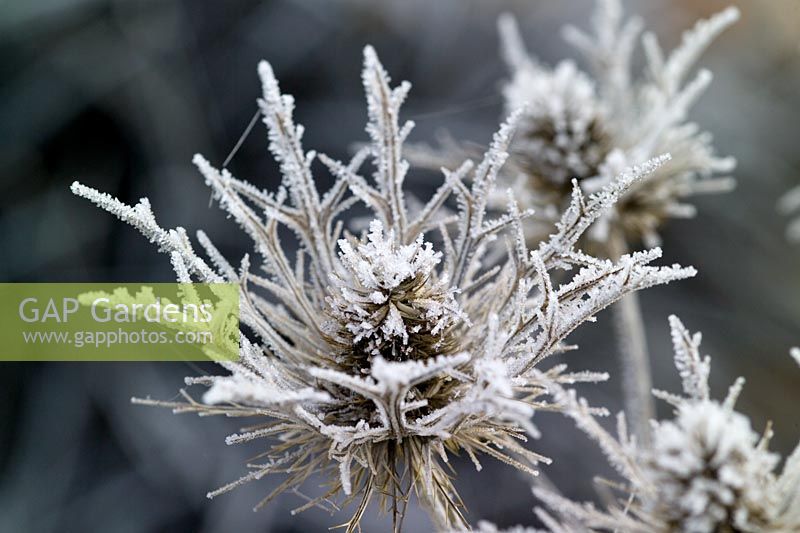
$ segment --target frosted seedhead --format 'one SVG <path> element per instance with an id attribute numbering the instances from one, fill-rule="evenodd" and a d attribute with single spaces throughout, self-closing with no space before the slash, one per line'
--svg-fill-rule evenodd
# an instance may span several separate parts
<path id="1" fill-rule="evenodd" d="M 458 347 L 455 331 L 467 324 L 467 318 L 456 301 L 453 291 L 435 269 L 443 256 L 420 236 L 409 245 L 401 245 L 393 230 L 384 235 L 382 224 L 375 219 L 370 225 L 369 233 L 362 239 L 341 239 L 339 243 L 342 272 L 331 276 L 327 309 L 330 319 L 326 326 L 331 340 L 340 350 L 339 358 L 368 369 L 372 357 L 380 356 L 389 361 L 417 360 L 455 353 Z"/>

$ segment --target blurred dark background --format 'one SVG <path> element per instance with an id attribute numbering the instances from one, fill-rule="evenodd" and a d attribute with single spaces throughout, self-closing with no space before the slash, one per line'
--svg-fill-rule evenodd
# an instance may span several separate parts
<path id="1" fill-rule="evenodd" d="M 362 46 L 373 43 L 394 80 L 408 79 L 414 85 L 404 113 L 418 123 L 411 140 L 430 141 L 441 128 L 462 139 L 486 143 L 500 119 L 499 82 L 506 74 L 497 52 L 495 18 L 502 9 L 517 13 L 530 50 L 549 63 L 574 54 L 557 33 L 564 22 L 587 26 L 591 1 L 440 1 L 295 0 L 260 1 L 8 0 L 0 4 L 0 281 L 173 281 L 170 263 L 133 230 L 68 192 L 75 178 L 130 203 L 148 195 L 163 227 L 203 228 L 234 262 L 250 246 L 241 231 L 209 202 L 209 193 L 189 161 L 196 151 L 221 165 L 252 117 L 260 89 L 255 66 L 261 58 L 270 60 L 285 92 L 297 97 L 296 120 L 306 126 L 305 146 L 344 159 L 352 142 L 363 140 L 366 115 L 359 76 Z M 698 218 L 671 223 L 664 233 L 665 261 L 696 265 L 699 277 L 642 295 L 658 388 L 675 388 L 666 316 L 676 312 L 690 329 L 704 331 L 704 351 L 713 357 L 712 384 L 718 396 L 738 374 L 748 376 L 740 407 L 760 430 L 769 418 L 776 423 L 775 449 L 785 455 L 800 437 L 796 407 L 800 392 L 800 371 L 787 355 L 789 346 L 800 344 L 800 247 L 787 245 L 775 203 L 782 192 L 800 182 L 800 31 L 799 0 L 739 1 L 743 19 L 719 39 L 699 63 L 715 72 L 715 82 L 694 110 L 694 118 L 715 134 L 718 151 L 738 157 L 738 190 L 727 195 L 697 198 Z M 243 463 L 259 446 L 225 447 L 223 438 L 237 427 L 225 420 L 210 420 L 129 405 L 132 395 L 169 399 L 199 367 L 175 363 L 1 364 L 0 373 L 0 531 L 317 531 L 347 518 L 313 511 L 292 518 L 287 511 L 300 503 L 296 495 L 285 495 L 257 514 L 250 509 L 275 481 L 263 480 L 209 503 L 204 493 L 244 473 Z M 459 483 L 473 522 L 482 517 L 504 526 L 534 522 L 528 481 L 488 462 L 480 475 L 465 467 Z M 592 498 L 591 476 L 607 471 L 601 458 L 567 422 L 543 414 L 535 419 L 545 433 L 536 448 L 561 460 L 545 470 L 571 497 Z M 678 43 L 682 29 L 728 4 L 718 1 L 629 1 L 669 49 Z M 228 166 L 235 175 L 272 189 L 280 181 L 259 123 Z M 584 348 L 568 357 L 574 368 L 617 369 L 608 314 L 573 337 Z M 618 379 L 584 391 L 592 400 L 619 409 Z M 423 196 L 439 184 L 431 174 L 412 175 L 408 185 Z M 410 531 L 430 527 L 416 509 L 406 522 Z M 370 514 L 364 529 L 381 531 L 387 523 Z"/>

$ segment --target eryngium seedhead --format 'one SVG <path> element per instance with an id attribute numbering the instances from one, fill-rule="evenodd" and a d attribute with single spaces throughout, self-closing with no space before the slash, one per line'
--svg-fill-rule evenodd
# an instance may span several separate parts
<path id="1" fill-rule="evenodd" d="M 606 112 L 596 94 L 594 82 L 571 62 L 564 61 L 551 70 L 542 68 L 519 69 L 515 74 L 513 81 L 502 87 L 506 109 L 526 109 L 521 116 L 516 134 L 510 148 L 511 158 L 505 172 L 518 172 L 530 181 L 527 188 L 535 189 L 541 200 L 546 200 L 546 204 L 563 205 L 563 199 L 570 194 L 572 178 L 581 180 L 598 175 L 602 164 L 612 147 Z"/>
<path id="2" fill-rule="evenodd" d="M 608 494 L 606 510 L 574 502 L 541 488 L 535 489 L 536 494 L 558 518 L 539 508 L 538 513 L 551 531 L 602 530 L 669 533 L 680 531 L 704 533 L 736 531 L 760 532 L 764 531 L 787 532 L 800 530 L 800 444 L 786 461 L 779 476 L 774 471 L 779 461 L 778 455 L 767 450 L 772 431 L 770 424 L 761 436 L 757 434 L 746 416 L 733 409 L 745 381 L 740 377 L 730 388 L 727 397 L 721 402 L 711 399 L 709 389 L 710 358 L 700 355 L 700 333 L 690 334 L 676 316 L 671 316 L 670 321 L 676 367 L 682 380 L 683 396 L 654 390 L 656 396 L 670 403 L 675 409 L 674 418 L 653 423 L 651 445 L 642 448 L 628 435 L 623 414 L 619 415 L 617 436 L 611 435 L 596 422 L 583 401 L 557 384 L 550 384 L 563 408 L 601 448 L 624 482 L 609 481 L 606 485 L 621 492 L 617 499 Z M 800 354 L 795 347 L 791 353 L 800 364 Z"/>
<path id="3" fill-rule="evenodd" d="M 643 460 L 643 469 L 646 480 L 656 489 L 654 494 L 643 500 L 644 511 L 653 514 L 679 531 L 715 531 L 721 527 L 739 528 L 764 521 L 768 499 L 768 480 L 778 461 L 778 456 L 758 447 L 760 437 L 751 428 L 749 420 L 742 414 L 726 409 L 718 403 L 710 401 L 698 401 L 679 406 L 675 419 L 662 422 L 654 428 L 652 450 L 648 451 Z"/>
<path id="4" fill-rule="evenodd" d="M 654 34 L 647 32 L 642 39 L 648 71 L 638 77 L 632 72 L 631 59 L 643 23 L 636 17 L 625 20 L 618 0 L 598 0 L 593 19 L 593 33 L 589 34 L 570 26 L 563 29 L 564 37 L 584 55 L 592 71 L 593 79 L 578 70 L 571 61 L 563 61 L 553 68 L 542 64 L 525 50 L 515 19 L 505 14 L 499 22 L 504 57 L 512 74 L 503 89 L 506 109 L 517 109 L 523 101 L 529 102 L 510 150 L 512 157 L 503 178 L 529 191 L 525 197 L 537 208 L 552 205 L 559 209 L 567 202 L 568 190 L 564 186 L 568 179 L 577 178 L 588 192 L 606 183 L 625 167 L 642 162 L 660 153 L 671 153 L 672 160 L 632 188 L 590 234 L 602 244 L 609 229 L 621 232 L 632 242 L 643 240 L 650 245 L 658 242 L 658 228 L 666 218 L 692 216 L 695 208 L 682 202 L 683 198 L 699 193 L 726 190 L 733 184 L 729 178 L 713 175 L 730 172 L 736 164 L 732 158 L 720 158 L 715 155 L 710 134 L 687 120 L 688 111 L 711 82 L 711 74 L 703 69 L 687 84 L 687 76 L 698 58 L 715 37 L 739 17 L 738 9 L 728 8 L 684 33 L 681 45 L 665 58 Z M 540 172 L 555 165 L 559 171 Z M 554 194 L 553 187 L 562 191 L 560 196 Z"/>
<path id="5" fill-rule="evenodd" d="M 529 243 L 536 243 L 546 235 L 569 201 L 573 178 L 587 194 L 607 185 L 623 169 L 664 153 L 671 153 L 671 160 L 630 188 L 614 207 L 587 234 L 603 255 L 615 257 L 617 252 L 610 245 L 609 232 L 613 232 L 615 240 L 636 244 L 643 240 L 648 247 L 658 244 L 660 227 L 667 219 L 693 217 L 695 208 L 683 200 L 693 195 L 731 190 L 734 180 L 726 175 L 736 167 L 734 158 L 716 156 L 711 135 L 687 119 L 689 111 L 711 82 L 711 72 L 702 69 L 687 83 L 694 64 L 711 42 L 740 16 L 737 9 L 729 8 L 685 31 L 680 45 L 665 58 L 654 34 L 646 32 L 641 40 L 647 61 L 647 71 L 635 74 L 631 59 L 643 23 L 637 18 L 624 19 L 619 0 L 597 0 L 590 34 L 568 25 L 562 34 L 584 57 L 591 73 L 583 72 L 569 59 L 550 67 L 527 52 L 514 17 L 506 13 L 499 18 L 502 55 L 511 73 L 501 88 L 506 113 L 522 108 L 517 131 L 509 148 L 510 158 L 498 178 L 502 187 L 515 187 L 515 197 L 523 208 L 537 208 L 538 215 L 527 220 Z M 469 147 L 446 136 L 439 147 L 413 146 L 409 156 L 414 163 L 434 169 L 473 152 Z M 490 207 L 503 207 L 506 198 L 501 194 L 491 197 Z"/>
<path id="6" fill-rule="evenodd" d="M 415 494 L 439 527 L 467 527 L 447 457 L 463 451 L 480 470 L 482 454 L 534 475 L 538 463 L 550 461 L 529 449 L 526 437 L 537 435 L 529 417 L 538 406 L 556 411 L 561 406 L 548 400 L 543 382 L 570 383 L 606 379 L 605 374 L 587 372 L 567 373 L 564 365 L 541 368 L 545 358 L 564 349 L 562 342 L 575 328 L 630 291 L 694 275 L 693 268 L 647 266 L 661 254 L 658 249 L 624 256 L 615 262 L 595 258 L 573 249 L 581 234 L 633 184 L 666 162 L 665 156 L 628 170 L 588 199 L 575 184 L 571 201 L 552 236 L 529 251 L 522 225 L 529 214 L 510 200 L 506 214 L 489 220 L 486 206 L 519 116 L 516 112 L 499 130 L 482 160 L 444 171 L 444 183 L 416 212 L 407 207 L 402 186 L 408 167 L 401 150 L 413 124 L 399 122 L 399 109 L 410 87 L 406 82 L 393 89 L 373 49 L 365 48 L 363 82 L 367 98 L 369 143 L 346 164 L 302 148 L 302 128 L 292 120 L 293 98 L 280 92 L 269 63 L 259 64 L 264 97 L 258 102 L 269 134 L 271 152 L 280 166 L 284 184 L 276 194 L 265 192 L 196 156 L 195 162 L 220 204 L 253 239 L 261 273 L 252 272 L 248 255 L 234 269 L 202 232 L 197 235 L 212 264 L 197 255 L 183 229 L 165 230 L 158 225 L 146 199 L 132 207 L 76 182 L 72 190 L 130 223 L 170 255 L 180 281 L 233 282 L 241 285 L 240 317 L 243 324 L 240 361 L 222 364 L 230 374 L 187 379 L 187 383 L 210 387 L 199 402 L 183 391 L 185 402 L 137 401 L 189 412 L 254 418 L 253 425 L 227 439 L 228 444 L 263 441 L 266 448 L 245 476 L 208 494 L 212 497 L 272 473 L 285 478 L 258 506 L 319 476 L 329 476 L 326 488 L 298 508 L 329 507 L 332 501 L 356 507 L 346 527 L 356 529 L 371 499 L 391 513 L 398 530 L 409 499 Z M 348 232 L 345 211 L 356 202 L 364 203 L 374 219 L 362 235 Z M 324 194 L 317 192 L 312 167 L 317 159 L 336 177 L 332 188 Z M 508 242 L 502 260 L 487 252 L 499 234 Z M 561 286 L 553 286 L 549 272 L 557 268 L 574 272 Z M 280 242 L 279 225 L 291 229 L 298 243 Z M 371 159 L 371 174 L 359 170 Z M 292 260 L 287 253 L 295 243 L 298 249 Z M 444 208 L 451 199 L 457 209 Z"/>

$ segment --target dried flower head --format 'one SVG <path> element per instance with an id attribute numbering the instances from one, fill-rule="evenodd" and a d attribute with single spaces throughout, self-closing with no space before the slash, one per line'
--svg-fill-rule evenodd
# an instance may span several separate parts
<path id="1" fill-rule="evenodd" d="M 688 111 L 711 81 L 711 74 L 703 69 L 687 84 L 687 76 L 695 62 L 715 37 L 739 17 L 738 9 L 729 8 L 707 20 L 701 21 L 684 34 L 681 45 L 665 59 L 654 34 L 647 32 L 642 40 L 648 63 L 648 74 L 637 78 L 632 71 L 631 58 L 642 24 L 638 17 L 624 20 L 618 0 L 598 0 L 593 19 L 593 35 L 569 26 L 563 29 L 564 37 L 584 55 L 592 70 L 594 83 L 567 60 L 552 68 L 541 64 L 526 52 L 514 19 L 506 14 L 499 22 L 504 57 L 513 75 L 504 88 L 506 107 L 514 108 L 527 99 L 530 103 L 520 123 L 520 129 L 510 150 L 512 154 L 509 177 L 529 188 L 537 206 L 552 204 L 559 208 L 566 202 L 564 189 L 560 198 L 551 196 L 551 187 L 563 185 L 565 179 L 578 178 L 586 189 L 590 191 L 611 179 L 623 168 L 646 160 L 660 153 L 671 153 L 671 161 L 630 190 L 593 234 L 599 241 L 604 242 L 608 224 L 620 229 L 631 243 L 643 240 L 650 246 L 658 242 L 657 229 L 666 218 L 691 216 L 695 210 L 681 200 L 693 194 L 726 190 L 733 184 L 729 178 L 707 179 L 716 174 L 730 172 L 736 164 L 732 158 L 720 158 L 715 155 L 709 134 L 687 120 Z M 560 164 L 560 171 L 540 173 L 538 167 Z M 554 132 L 549 138 L 539 131 Z M 528 142 L 534 136 L 538 142 Z"/>
<path id="2" fill-rule="evenodd" d="M 455 298 L 454 289 L 448 286 L 446 277 L 440 279 L 435 267 L 441 262 L 442 252 L 434 252 L 431 243 L 423 241 L 422 234 L 410 245 L 402 245 L 391 230 L 385 239 L 381 222 L 373 219 L 366 243 L 353 239 L 339 241 L 341 261 L 347 270 L 347 276 L 332 275 L 331 295 L 327 299 L 330 321 L 326 324 L 331 345 L 340 347 L 341 353 L 337 356 L 343 364 L 359 364 L 365 369 L 374 355 L 390 360 L 422 360 L 437 355 L 453 355 L 458 347 L 459 330 L 468 324 L 468 320 Z"/>
<path id="3" fill-rule="evenodd" d="M 606 432 L 588 412 L 585 402 L 555 383 L 552 388 L 564 403 L 572 406 L 568 411 L 582 429 L 598 443 L 626 484 L 612 484 L 624 493 L 603 512 L 590 504 L 577 504 L 547 490 L 535 489 L 535 494 L 559 516 L 560 522 L 543 509 L 538 511 L 552 531 L 562 531 L 561 527 L 595 530 L 686 532 L 742 531 L 798 531 L 800 523 L 800 444 L 787 460 L 780 475 L 774 473 L 780 457 L 767 449 L 773 431 L 769 425 L 761 437 L 754 432 L 747 417 L 733 409 L 744 382 L 741 377 L 732 385 L 725 400 L 721 403 L 710 398 L 708 383 L 710 360 L 699 355 L 700 333 L 691 335 L 673 315 L 670 319 L 676 366 L 683 381 L 683 396 L 657 391 L 653 394 L 675 406 L 674 419 L 653 423 L 651 446 L 641 449 L 627 434 L 624 415 L 620 414 L 617 438 Z"/>
<path id="4" fill-rule="evenodd" d="M 751 428 L 749 420 L 743 415 L 725 408 L 717 402 L 701 401 L 681 405 L 674 420 L 664 421 L 654 429 L 652 449 L 645 455 L 643 472 L 646 480 L 658 489 L 656 495 L 643 500 L 644 511 L 660 517 L 676 529 L 683 531 L 714 531 L 724 524 L 741 529 L 745 524 L 764 521 L 769 495 L 767 491 L 772 471 L 778 463 L 778 456 L 758 447 L 759 437 Z"/>
<path id="5" fill-rule="evenodd" d="M 365 48 L 363 82 L 367 98 L 369 143 L 346 164 L 302 148 L 302 127 L 292 122 L 293 98 L 281 93 L 268 63 L 259 64 L 264 96 L 259 102 L 269 134 L 271 152 L 280 165 L 284 184 L 277 194 L 267 193 L 196 156 L 195 162 L 222 207 L 251 235 L 264 275 L 251 272 L 247 255 L 235 270 L 202 232 L 197 235 L 213 266 L 197 255 L 183 229 L 164 230 L 157 224 L 146 199 L 132 207 L 75 182 L 72 190 L 133 225 L 170 255 L 180 281 L 232 281 L 241 285 L 242 336 L 240 362 L 223 364 L 230 374 L 187 379 L 187 383 L 210 387 L 199 402 L 183 391 L 185 402 L 136 401 L 188 412 L 255 418 L 254 424 L 227 439 L 229 445 L 265 439 L 266 448 L 245 476 L 208 494 L 211 498 L 269 474 L 283 474 L 285 479 L 259 506 L 285 490 L 298 490 L 314 475 L 328 476 L 328 486 L 297 509 L 354 503 L 355 511 L 346 528 L 356 529 L 371 499 L 378 499 L 398 530 L 409 498 L 416 495 L 439 527 L 468 527 L 447 464 L 449 454 L 464 452 L 480 470 L 480 455 L 492 457 L 533 475 L 537 464 L 550 461 L 526 447 L 527 436 L 537 435 L 529 420 L 536 407 L 560 408 L 546 399 L 543 381 L 561 383 L 605 380 L 606 374 L 588 372 L 568 373 L 563 364 L 542 370 L 542 361 L 564 348 L 562 342 L 573 330 L 628 292 L 694 275 L 693 268 L 647 266 L 661 255 L 659 249 L 622 256 L 618 261 L 597 259 L 573 249 L 579 237 L 632 186 L 667 161 L 662 157 L 628 170 L 587 199 L 577 185 L 554 234 L 532 251 L 527 248 L 522 221 L 531 214 L 510 201 L 505 215 L 489 220 L 486 206 L 503 161 L 518 114 L 501 127 L 478 166 L 469 161 L 445 173 L 443 186 L 415 213 L 408 211 L 402 188 L 408 168 L 401 149 L 414 124 L 399 122 L 399 109 L 410 87 L 406 82 L 393 89 L 373 49 Z M 360 200 L 375 218 L 363 235 L 346 232 L 343 212 Z M 311 164 L 317 159 L 336 177 L 332 188 L 321 196 L 316 187 Z M 278 240 L 279 224 L 294 231 L 299 249 L 293 262 L 286 254 L 291 245 Z M 492 261 L 488 245 L 502 233 L 507 239 L 506 257 Z M 559 286 L 552 285 L 550 271 L 573 268 L 574 275 Z M 443 206 L 452 198 L 458 207 L 456 216 Z M 371 180 L 359 170 L 371 158 Z"/>
<path id="6" fill-rule="evenodd" d="M 572 178 L 587 192 L 594 192 L 612 180 L 622 169 L 641 163 L 659 154 L 670 153 L 673 159 L 631 188 L 588 234 L 603 253 L 614 256 L 613 250 L 606 250 L 610 230 L 629 243 L 659 244 L 658 231 L 665 219 L 693 217 L 695 209 L 683 199 L 696 194 L 728 191 L 733 185 L 733 179 L 724 175 L 735 168 L 734 158 L 716 156 L 711 135 L 687 119 L 689 111 L 711 82 L 711 73 L 703 69 L 686 82 L 695 62 L 716 36 L 740 17 L 737 9 L 731 7 L 706 20 L 700 21 L 683 35 L 681 45 L 665 58 L 655 36 L 648 32 L 641 38 L 648 65 L 645 73 L 638 75 L 633 71 L 631 59 L 643 23 L 637 18 L 624 19 L 619 0 L 597 0 L 591 35 L 568 25 L 562 35 L 584 56 L 592 75 L 580 71 L 570 59 L 551 67 L 540 62 L 526 50 L 515 19 L 507 14 L 499 18 L 502 55 L 511 73 L 502 90 L 506 113 L 525 105 L 514 140 L 509 149 L 510 159 L 500 177 L 501 185 L 513 186 L 521 207 L 538 209 L 539 216 L 529 219 L 529 238 L 535 243 L 548 232 L 569 200 Z M 416 146 L 410 156 L 415 163 L 436 168 L 468 150 L 448 139 L 440 149 Z M 504 198 L 495 196 L 492 205 L 504 205 Z"/>
<path id="7" fill-rule="evenodd" d="M 504 85 L 503 92 L 506 109 L 524 109 L 515 137 L 510 148 L 511 157 L 505 173 L 516 172 L 530 182 L 525 188 L 533 188 L 539 200 L 546 198 L 548 204 L 561 206 L 566 195 L 570 192 L 572 178 L 583 180 L 597 175 L 611 147 L 606 112 L 596 94 L 594 82 L 570 61 L 563 61 L 553 68 L 519 68 L 511 82 Z"/>

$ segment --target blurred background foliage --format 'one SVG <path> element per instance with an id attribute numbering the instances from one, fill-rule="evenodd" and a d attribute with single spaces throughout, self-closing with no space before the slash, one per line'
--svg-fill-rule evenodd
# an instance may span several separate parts
<path id="1" fill-rule="evenodd" d="M 306 146 L 343 159 L 354 141 L 364 140 L 365 111 L 359 76 L 362 46 L 373 43 L 393 78 L 414 83 L 405 116 L 418 122 L 412 141 L 431 141 L 441 129 L 463 139 L 486 144 L 500 119 L 499 82 L 506 74 L 497 53 L 496 16 L 506 10 L 517 13 L 530 50 L 551 64 L 573 53 L 557 33 L 564 22 L 587 26 L 591 1 L 339 0 L 208 1 L 172 0 L 4 0 L 0 14 L 0 281 L 172 281 L 169 261 L 131 229 L 68 193 L 74 178 L 131 202 L 148 195 L 164 227 L 204 228 L 226 254 L 236 261 L 249 246 L 243 233 L 210 203 L 208 191 L 189 161 L 196 151 L 221 164 L 252 117 L 260 89 L 255 70 L 258 59 L 270 60 L 285 92 L 296 95 L 298 121 L 306 126 Z M 716 79 L 692 115 L 714 134 L 719 152 L 737 157 L 739 188 L 731 194 L 697 199 L 699 217 L 671 224 L 664 233 L 665 261 L 696 265 L 701 274 L 695 279 L 642 294 L 657 388 L 677 387 L 670 356 L 666 315 L 677 312 L 690 329 L 704 331 L 704 351 L 713 355 L 712 385 L 719 396 L 736 375 L 748 376 L 740 406 L 760 429 L 771 418 L 778 433 L 773 446 L 785 455 L 800 436 L 796 410 L 800 372 L 787 356 L 788 346 L 800 343 L 800 247 L 788 247 L 775 203 L 781 193 L 800 182 L 800 0 L 747 0 L 738 2 L 743 19 L 717 41 L 700 63 L 714 72 Z M 316 510 L 291 518 L 299 497 L 286 494 L 259 514 L 249 510 L 275 481 L 267 479 L 208 503 L 205 492 L 240 475 L 245 460 L 259 451 L 258 445 L 226 448 L 222 438 L 238 426 L 225 420 L 208 421 L 129 405 L 131 395 L 171 399 L 185 376 L 201 370 L 186 364 L 2 364 L 0 377 L 0 531 L 314 531 L 326 528 L 332 519 Z M 534 522 L 529 482 L 501 467 L 488 465 L 480 475 L 466 467 L 459 483 L 473 522 L 482 517 L 503 525 Z M 546 471 L 571 497 L 592 498 L 591 476 L 608 471 L 600 457 L 570 423 L 546 414 L 535 417 L 545 435 L 535 446 L 560 460 Z M 670 49 L 694 20 L 724 8 L 725 1 L 628 1 Z M 265 132 L 259 123 L 228 167 L 260 187 L 275 188 L 280 178 L 268 155 Z M 608 316 L 602 314 L 598 323 L 573 337 L 583 348 L 569 357 L 574 368 L 617 369 Z M 618 379 L 584 391 L 592 400 L 619 409 Z M 409 188 L 422 197 L 439 184 L 439 176 L 420 172 L 410 177 Z M 418 512 L 406 522 L 410 530 L 428 527 Z M 370 517 L 365 530 L 381 529 L 381 517 Z"/>

